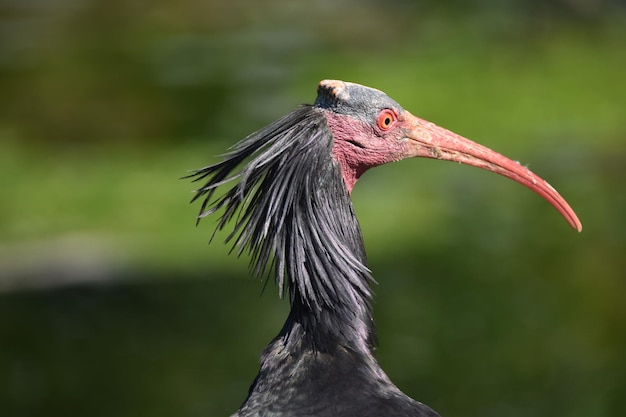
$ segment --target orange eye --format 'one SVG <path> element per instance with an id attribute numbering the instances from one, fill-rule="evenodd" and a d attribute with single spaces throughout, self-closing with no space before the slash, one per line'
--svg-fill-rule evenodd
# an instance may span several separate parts
<path id="1" fill-rule="evenodd" d="M 378 127 L 383 130 L 388 130 L 393 126 L 397 119 L 396 113 L 389 109 L 385 109 L 380 112 L 378 116 L 377 123 Z"/>

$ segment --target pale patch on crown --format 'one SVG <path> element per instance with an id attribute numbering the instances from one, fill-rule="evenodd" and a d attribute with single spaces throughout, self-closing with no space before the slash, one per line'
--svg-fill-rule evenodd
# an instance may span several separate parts
<path id="1" fill-rule="evenodd" d="M 339 80 L 322 80 L 318 85 L 318 96 L 335 103 L 342 101 L 344 102 L 349 100 L 350 96 L 347 90 L 347 83 Z"/>

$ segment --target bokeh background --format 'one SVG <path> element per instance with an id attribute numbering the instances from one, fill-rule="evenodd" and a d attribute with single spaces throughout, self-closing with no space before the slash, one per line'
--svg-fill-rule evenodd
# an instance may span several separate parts
<path id="1" fill-rule="evenodd" d="M 193 186 L 181 178 L 187 170 L 208 165 L 233 142 L 303 103 L 314 101 L 317 81 L 326 78 L 350 80 L 382 89 L 413 113 L 480 142 L 524 163 L 559 189 L 581 217 L 585 230 L 577 235 L 546 202 L 516 183 L 473 168 L 427 160 L 406 160 L 368 172 L 356 187 L 353 197 L 376 280 L 375 312 L 380 335 L 379 359 L 395 384 L 448 417 L 497 416 L 625 416 L 626 386 L 626 2 L 618 0 L 447 1 L 370 0 L 270 1 L 0 0 L 0 414 L 4 416 L 227 416 L 239 407 L 258 368 L 257 355 L 281 328 L 289 306 L 277 298 L 275 287 L 248 278 L 246 259 L 229 256 L 221 234 L 208 246 L 213 219 L 193 227 L 198 207 L 188 204 Z"/>

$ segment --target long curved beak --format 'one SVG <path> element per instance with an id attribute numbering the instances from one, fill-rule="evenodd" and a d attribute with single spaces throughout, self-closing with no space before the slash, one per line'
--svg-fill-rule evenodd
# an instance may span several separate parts
<path id="1" fill-rule="evenodd" d="M 554 206 L 574 229 L 580 232 L 582 228 L 582 224 L 573 210 L 560 194 L 544 180 L 525 167 L 488 148 L 415 116 L 406 111 L 403 115 L 405 128 L 404 135 L 406 139 L 407 157 L 422 157 L 456 162 L 481 168 L 507 177 L 531 189 L 541 196 Z"/>

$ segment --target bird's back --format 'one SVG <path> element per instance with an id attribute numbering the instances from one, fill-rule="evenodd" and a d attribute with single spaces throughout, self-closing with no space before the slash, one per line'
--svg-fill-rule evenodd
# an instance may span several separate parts
<path id="1" fill-rule="evenodd" d="M 404 394 L 393 384 L 382 370 L 373 356 L 355 352 L 340 346 L 326 352 L 314 351 L 307 349 L 297 352 L 286 348 L 282 339 L 278 338 L 266 349 L 260 372 L 251 387 L 249 395 L 242 407 L 232 417 L 389 417 L 395 416 L 418 417 L 438 417 L 439 415 L 427 406 L 412 399 Z"/>

